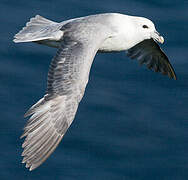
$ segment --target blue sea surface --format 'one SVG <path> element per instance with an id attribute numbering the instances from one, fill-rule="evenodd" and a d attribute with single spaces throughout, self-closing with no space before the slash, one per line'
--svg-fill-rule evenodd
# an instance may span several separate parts
<path id="1" fill-rule="evenodd" d="M 188 0 L 183 0 L 110 0 L 81 1 L 77 0 L 35 0 L 29 1 L 21 0 L 15 1 L 1 0 L 0 5 L 0 112 L 0 180 L 85 180 L 188 180 L 188 174 L 188 48 Z M 22 159 L 21 154 L 22 150 L 21 145 L 23 141 L 19 139 L 26 121 L 23 116 L 30 106 L 42 98 L 45 92 L 48 69 L 50 62 L 57 50 L 32 43 L 16 44 L 12 42 L 14 36 L 25 24 L 29 19 L 37 14 L 58 22 L 71 18 L 106 12 L 114 12 L 147 17 L 155 23 L 157 29 L 165 39 L 165 43 L 161 46 L 169 58 L 176 72 L 178 80 L 176 81 L 157 73 L 152 72 L 143 66 L 139 66 L 138 62 L 129 59 L 124 52 L 119 53 L 97 54 L 91 69 L 90 78 L 84 97 L 80 104 L 74 121 L 56 150 L 43 165 L 31 172 L 21 163 Z"/>

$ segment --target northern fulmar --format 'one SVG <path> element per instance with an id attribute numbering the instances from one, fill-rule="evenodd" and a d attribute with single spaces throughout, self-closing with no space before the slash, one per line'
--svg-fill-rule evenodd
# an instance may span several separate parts
<path id="1" fill-rule="evenodd" d="M 21 137 L 26 137 L 22 146 L 24 149 L 22 153 L 24 157 L 22 162 L 26 163 L 26 167 L 32 170 L 41 165 L 50 155 L 58 145 L 74 119 L 79 103 L 83 97 L 86 86 L 88 82 L 90 70 L 93 60 L 97 52 L 107 52 L 126 51 L 129 58 L 138 60 L 140 64 L 146 64 L 147 67 L 170 77 L 176 79 L 175 73 L 167 57 L 156 42 L 164 43 L 164 39 L 156 30 L 152 21 L 146 18 L 126 15 L 115 13 L 106 13 L 77 18 L 57 23 L 38 15 L 31 19 L 21 31 L 15 35 L 13 41 L 17 43 L 22 42 L 32 42 L 58 48 L 57 52 L 52 60 L 49 68 L 46 95 L 41 99 L 26 112 L 25 117 L 31 116 L 24 129 L 24 133 Z"/>

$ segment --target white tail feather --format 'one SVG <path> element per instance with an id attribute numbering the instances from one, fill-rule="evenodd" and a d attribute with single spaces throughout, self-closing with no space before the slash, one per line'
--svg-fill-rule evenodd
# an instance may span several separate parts
<path id="1" fill-rule="evenodd" d="M 23 42 L 28 42 L 46 40 L 54 40 L 56 41 L 60 39 L 63 35 L 63 31 L 60 31 L 61 25 L 61 24 L 54 22 L 43 17 L 39 15 L 34 16 L 36 17 L 31 18 L 29 22 L 25 24 L 27 25 L 26 26 L 14 36 L 14 40 L 12 40 L 16 43 Z"/>

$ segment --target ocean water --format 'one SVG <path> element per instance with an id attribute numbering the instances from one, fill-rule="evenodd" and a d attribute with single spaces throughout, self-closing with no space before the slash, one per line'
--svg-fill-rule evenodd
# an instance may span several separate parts
<path id="1" fill-rule="evenodd" d="M 22 0 L 16 1 L 1 0 L 0 5 L 0 85 L 0 145 L 0 180 L 7 180 L 61 180 L 134 180 L 188 180 L 188 174 L 188 57 L 188 0 L 153 0 L 149 1 L 139 0 L 102 0 L 89 1 L 67 0 L 38 0 L 26 1 Z M 92 66 L 89 83 L 84 97 L 80 104 L 75 120 L 57 149 L 43 165 L 32 172 L 28 171 L 21 162 L 22 142 L 19 138 L 26 121 L 23 116 L 27 109 L 44 95 L 49 63 L 57 50 L 31 43 L 15 44 L 12 41 L 14 34 L 18 32 L 30 18 L 38 14 L 55 21 L 59 22 L 66 19 L 104 12 L 116 12 L 147 17 L 155 22 L 157 30 L 165 37 L 165 43 L 161 46 L 169 58 L 176 72 L 178 80 L 174 81 L 160 74 L 152 72 L 144 67 L 140 67 L 137 62 L 127 58 L 125 52 L 104 54 L 97 55 Z"/>

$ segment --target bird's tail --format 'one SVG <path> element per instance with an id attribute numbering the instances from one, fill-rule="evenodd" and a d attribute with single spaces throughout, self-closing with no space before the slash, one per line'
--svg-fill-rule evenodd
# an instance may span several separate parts
<path id="1" fill-rule="evenodd" d="M 61 24 L 54 22 L 43 17 L 39 15 L 34 16 L 36 17 L 31 18 L 29 22 L 27 22 L 25 27 L 14 36 L 14 40 L 12 40 L 16 43 L 23 42 L 32 42 L 44 40 L 52 40 L 61 39 L 59 38 L 63 35 L 63 31 L 59 31 L 61 27 Z"/>

